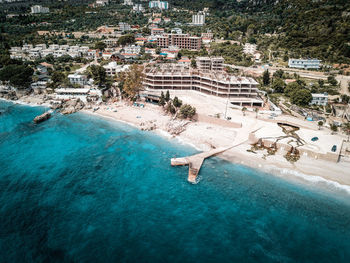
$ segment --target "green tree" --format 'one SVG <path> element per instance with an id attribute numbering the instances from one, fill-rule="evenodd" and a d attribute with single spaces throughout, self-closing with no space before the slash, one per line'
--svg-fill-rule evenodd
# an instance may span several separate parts
<path id="1" fill-rule="evenodd" d="M 98 85 L 100 87 L 105 86 L 107 83 L 107 76 L 105 68 L 101 66 L 97 65 L 91 65 L 88 69 L 88 77 L 92 77 L 94 81 L 94 84 Z"/>
<path id="2" fill-rule="evenodd" d="M 329 84 L 333 85 L 331 86 L 336 86 L 338 83 L 334 76 L 328 76 L 327 80 Z"/>
<path id="3" fill-rule="evenodd" d="M 104 50 L 106 47 L 106 43 L 105 43 L 101 41 L 97 42 L 95 44 L 95 49 L 97 49 L 103 51 L 104 51 Z"/>
<path id="4" fill-rule="evenodd" d="M 165 100 L 167 103 L 170 99 L 170 94 L 168 89 L 165 96 Z"/>
<path id="5" fill-rule="evenodd" d="M 306 106 L 311 102 L 312 98 L 311 92 L 307 89 L 303 88 L 304 89 L 297 90 L 292 93 L 291 100 L 292 103 L 301 106 Z"/>
<path id="6" fill-rule="evenodd" d="M 276 78 L 278 78 L 283 79 L 284 73 L 285 72 L 281 69 L 278 70 L 273 73 L 273 77 Z"/>
<path id="7" fill-rule="evenodd" d="M 284 81 L 280 78 L 274 78 L 272 84 L 271 88 L 275 91 L 273 92 L 279 93 L 283 93 L 286 86 Z"/>
<path id="8" fill-rule="evenodd" d="M 333 123 L 333 124 L 330 125 L 330 126 L 332 133 L 332 134 L 338 131 L 338 126 Z"/>
<path id="9" fill-rule="evenodd" d="M 161 94 L 158 104 L 158 105 L 163 106 L 166 104 L 165 99 L 165 97 L 163 92 L 162 90 Z"/>
<path id="10" fill-rule="evenodd" d="M 143 71 L 143 66 L 137 65 L 138 64 L 133 64 L 129 69 L 128 71 L 124 72 L 119 76 L 117 77 L 118 81 L 123 82 L 123 92 L 126 96 L 127 97 L 132 100 L 136 98 L 139 94 L 139 93 L 142 89 L 142 84 L 144 76 Z"/>
<path id="11" fill-rule="evenodd" d="M 193 58 L 191 61 L 191 67 L 196 69 L 197 68 L 197 64 L 195 59 Z"/>
<path id="12" fill-rule="evenodd" d="M 182 101 L 177 98 L 179 97 L 175 96 L 173 100 L 173 105 L 177 108 L 181 107 L 182 105 Z"/>
<path id="13" fill-rule="evenodd" d="M 246 106 L 245 108 L 244 106 L 241 110 L 243 114 L 244 117 L 247 110 Z"/>
<path id="14" fill-rule="evenodd" d="M 0 70 L 0 80 L 3 81 L 9 81 L 11 85 L 12 85 L 18 88 L 28 88 L 32 80 L 32 76 L 34 72 L 34 71 L 31 67 L 24 65 L 7 65 Z"/>
<path id="15" fill-rule="evenodd" d="M 290 83 L 286 86 L 284 90 L 284 94 L 289 97 L 291 97 L 294 93 L 295 92 L 303 88 L 301 85 L 296 82 L 291 82 L 293 83 Z"/>
<path id="16" fill-rule="evenodd" d="M 58 71 L 54 71 L 53 73 L 52 71 L 51 78 L 51 84 L 52 88 L 56 88 L 60 85 L 65 82 L 66 78 L 66 77 L 63 72 Z"/>
<path id="17" fill-rule="evenodd" d="M 133 44 L 135 42 L 135 38 L 133 34 L 128 34 L 123 36 L 122 36 L 118 39 L 117 44 L 123 46 L 127 45 L 128 44 Z"/>
<path id="18" fill-rule="evenodd" d="M 322 122 L 324 121 L 318 121 L 318 126 L 319 130 L 320 130 L 324 123 Z"/>
<path id="19" fill-rule="evenodd" d="M 191 106 L 187 104 L 185 104 L 180 107 L 180 113 L 181 117 L 186 119 L 189 118 L 191 119 L 196 113 L 196 108 Z"/>
<path id="20" fill-rule="evenodd" d="M 268 70 L 265 70 L 263 73 L 263 85 L 266 86 L 270 84 L 270 75 Z"/>

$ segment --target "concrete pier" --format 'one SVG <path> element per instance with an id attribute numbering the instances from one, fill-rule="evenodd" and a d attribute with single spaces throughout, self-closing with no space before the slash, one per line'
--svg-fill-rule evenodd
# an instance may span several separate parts
<path id="1" fill-rule="evenodd" d="M 253 130 L 250 128 L 250 132 L 246 133 L 242 133 L 235 138 L 235 144 L 231 146 L 227 147 L 221 147 L 205 152 L 186 157 L 176 158 L 172 158 L 171 161 L 171 165 L 174 166 L 180 166 L 187 165 L 189 166 L 188 181 L 188 182 L 193 183 L 195 184 L 197 181 L 197 177 L 200 169 L 205 159 L 216 155 L 238 146 L 250 140 L 250 135 L 255 133 L 255 132 L 261 128 L 260 126 L 260 128 Z"/>
<path id="2" fill-rule="evenodd" d="M 205 152 L 200 153 L 198 154 L 186 157 L 178 158 L 172 158 L 171 160 L 171 164 L 172 166 L 189 165 L 189 169 L 188 180 L 191 183 L 196 183 L 197 177 L 200 169 L 205 159 L 209 157 L 217 155 L 243 143 L 242 141 L 241 143 L 228 147 L 222 147 Z"/>

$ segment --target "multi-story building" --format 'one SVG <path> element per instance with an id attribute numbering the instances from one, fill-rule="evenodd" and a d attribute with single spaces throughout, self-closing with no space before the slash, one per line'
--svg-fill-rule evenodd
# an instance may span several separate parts
<path id="1" fill-rule="evenodd" d="M 131 30 L 131 26 L 127 23 L 121 22 L 119 22 L 119 30 L 123 32 L 125 31 L 129 31 Z"/>
<path id="2" fill-rule="evenodd" d="M 197 68 L 200 70 L 209 70 L 218 71 L 222 71 L 223 69 L 224 58 L 220 57 L 197 57 L 196 60 Z"/>
<path id="3" fill-rule="evenodd" d="M 203 26 L 205 23 L 205 13 L 204 13 L 200 11 L 201 12 L 199 12 L 195 15 L 192 16 L 192 25 L 201 26 Z"/>
<path id="4" fill-rule="evenodd" d="M 319 94 L 311 94 L 312 96 L 312 102 L 311 100 L 310 105 L 315 105 L 326 106 L 328 103 L 328 93 L 323 93 Z"/>
<path id="5" fill-rule="evenodd" d="M 246 43 L 244 46 L 243 51 L 245 54 L 249 54 L 253 55 L 256 51 L 256 49 L 257 45 L 255 44 Z"/>
<path id="6" fill-rule="evenodd" d="M 49 9 L 48 7 L 44 7 L 40 5 L 35 5 L 31 7 L 31 13 L 34 14 L 45 13 L 49 13 Z"/>
<path id="7" fill-rule="evenodd" d="M 124 49 L 124 53 L 135 54 L 139 54 L 141 50 L 141 47 L 137 45 L 130 45 L 123 48 Z"/>
<path id="8" fill-rule="evenodd" d="M 108 48 L 115 47 L 119 46 L 118 45 L 118 39 L 116 38 L 109 38 L 111 39 L 106 39 L 102 41 L 106 44 L 106 45 Z"/>
<path id="9" fill-rule="evenodd" d="M 292 68 L 307 69 L 319 69 L 320 67 L 320 63 L 321 61 L 317 59 L 289 59 L 288 66 Z"/>
<path id="10" fill-rule="evenodd" d="M 76 73 L 74 74 L 69 74 L 68 76 L 68 80 L 69 80 L 71 84 L 77 84 L 83 86 L 87 84 L 88 82 L 88 80 L 86 76 L 85 75 L 81 75 Z"/>
<path id="11" fill-rule="evenodd" d="M 201 48 L 201 37 L 191 36 L 188 35 L 190 34 L 164 34 L 163 36 L 159 36 L 157 39 L 157 46 L 159 47 L 166 48 L 170 46 L 176 46 L 181 49 L 198 50 L 202 49 Z"/>
<path id="12" fill-rule="evenodd" d="M 107 76 L 114 76 L 119 73 L 128 70 L 130 66 L 128 65 L 119 65 L 114 61 L 102 67 L 104 67 L 105 68 Z"/>
<path id="13" fill-rule="evenodd" d="M 259 107 L 263 106 L 263 101 L 258 96 L 258 83 L 253 78 L 230 75 L 224 72 L 212 71 L 204 72 L 200 70 L 196 70 L 182 65 L 170 64 L 164 64 L 160 67 L 145 67 L 143 85 L 148 90 L 194 90 L 211 95 L 229 99 L 231 104 L 240 106 Z"/>
<path id="14" fill-rule="evenodd" d="M 169 7 L 169 5 L 167 1 L 150 1 L 149 4 L 149 8 L 157 8 L 167 10 Z"/>
<path id="15" fill-rule="evenodd" d="M 151 31 L 151 35 L 154 36 L 162 36 L 164 33 L 164 29 L 162 28 L 152 28 Z"/>

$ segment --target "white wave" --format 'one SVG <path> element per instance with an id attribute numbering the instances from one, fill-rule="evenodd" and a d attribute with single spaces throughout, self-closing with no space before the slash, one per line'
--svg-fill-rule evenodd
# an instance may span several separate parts
<path id="1" fill-rule="evenodd" d="M 276 172 L 282 175 L 282 176 L 286 176 L 290 175 L 295 177 L 300 178 L 308 182 L 318 185 L 322 184 L 327 186 L 327 188 L 330 188 L 334 190 L 340 190 L 344 191 L 348 194 L 350 194 L 350 186 L 348 185 L 341 184 L 338 182 L 332 180 L 326 179 L 320 176 L 312 175 L 305 174 L 298 171 L 292 170 L 291 169 L 274 167 L 274 168 L 271 167 L 270 171 L 273 170 L 278 171 Z"/>

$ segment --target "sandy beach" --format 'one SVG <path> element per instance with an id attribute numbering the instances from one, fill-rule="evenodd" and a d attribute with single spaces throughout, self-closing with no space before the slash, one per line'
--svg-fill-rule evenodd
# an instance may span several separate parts
<path id="1" fill-rule="evenodd" d="M 248 113 L 247 116 L 241 116 L 241 112 L 230 110 L 229 113 L 237 123 L 242 121 L 242 128 L 232 128 L 207 122 L 191 122 L 186 125 L 186 129 L 179 135 L 175 136 L 170 134 L 168 130 L 169 122 L 173 122 L 172 117 L 166 114 L 159 106 L 147 103 L 144 108 L 133 106 L 123 101 L 100 106 L 98 110 L 85 109 L 80 112 L 112 120 L 126 123 L 140 129 L 151 126 L 156 127 L 153 131 L 162 136 L 169 139 L 176 139 L 180 142 L 190 145 L 200 151 L 207 151 L 214 148 L 223 147 L 227 147 L 244 138 L 248 138 L 249 133 L 254 130 L 260 129 L 262 134 L 264 129 L 268 129 L 272 133 L 278 133 L 277 125 L 256 118 L 254 113 Z M 251 149 L 251 142 L 247 141 L 241 145 L 233 148 L 217 156 L 233 163 L 245 165 L 292 181 L 317 183 L 321 182 L 332 187 L 338 188 L 350 193 L 350 161 L 348 160 L 336 163 L 329 161 L 319 160 L 306 156 L 302 156 L 296 163 L 291 163 L 284 158 L 284 153 L 279 151 L 274 155 L 268 155 L 263 151 L 259 151 L 255 153 L 246 151 Z M 39 98 L 26 97 L 14 103 L 26 104 L 33 106 L 48 106 L 48 104 L 42 104 Z M 328 131 L 319 131 L 327 135 Z"/>
<path id="2" fill-rule="evenodd" d="M 132 125 L 141 129 L 143 123 L 151 122 L 156 124 L 157 129 L 154 131 L 160 135 L 169 138 L 174 138 L 184 143 L 191 145 L 200 151 L 207 151 L 213 148 L 226 147 L 234 144 L 239 138 L 248 137 L 248 133 L 255 129 L 261 128 L 263 122 L 251 116 L 242 128 L 231 128 L 225 127 L 211 123 L 201 122 L 191 122 L 186 126 L 186 130 L 177 136 L 173 136 L 167 132 L 167 124 L 172 118 L 164 113 L 162 109 L 156 105 L 148 104 L 143 108 L 128 105 L 122 102 L 119 102 L 113 105 L 103 106 L 95 112 L 92 110 L 83 110 L 84 113 L 124 122 Z M 241 164 L 283 177 L 289 180 L 305 181 L 317 183 L 322 182 L 336 188 L 340 188 L 350 193 L 350 161 L 341 161 L 337 163 L 323 160 L 318 160 L 303 155 L 297 162 L 291 163 L 285 159 L 282 153 L 278 152 L 274 155 L 266 156 L 266 152 L 260 151 L 256 153 L 246 151 L 251 149 L 250 141 L 233 148 L 218 156 L 231 162 Z"/>

